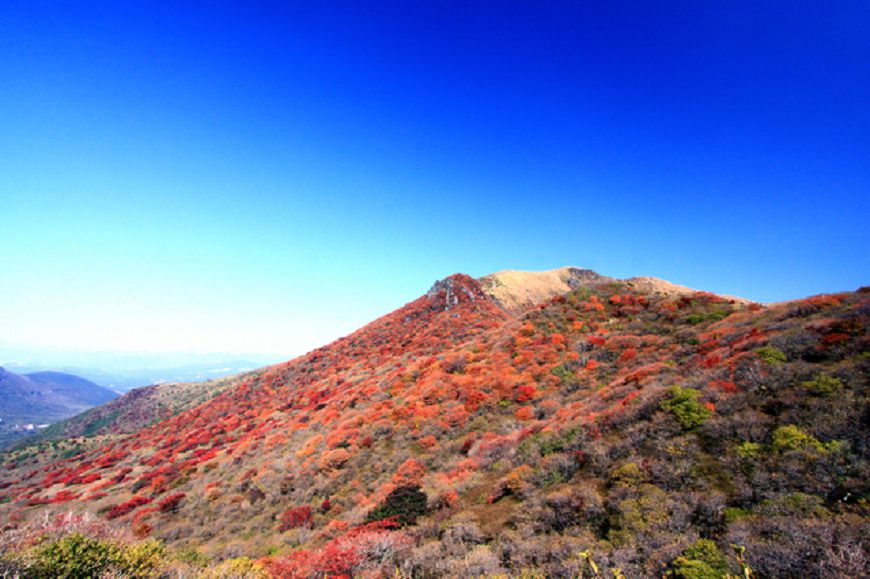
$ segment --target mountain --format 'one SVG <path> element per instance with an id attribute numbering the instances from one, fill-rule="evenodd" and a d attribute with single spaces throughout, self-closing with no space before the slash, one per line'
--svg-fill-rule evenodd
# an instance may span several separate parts
<path id="1" fill-rule="evenodd" d="M 90 408 L 104 403 L 116 397 L 117 393 L 74 375 L 56 372 L 41 372 L 19 375 L 0 367 L 0 446 L 7 444 L 26 434 L 30 433 L 37 427 L 69 417 Z"/>
<path id="2" fill-rule="evenodd" d="M 51 440 L 133 433 L 151 424 L 170 417 L 201 404 L 224 391 L 233 387 L 244 381 L 256 378 L 258 370 L 237 375 L 201 382 L 186 383 L 180 382 L 157 384 L 134 389 L 111 401 L 54 424 L 39 433 L 41 440 Z"/>
<path id="3" fill-rule="evenodd" d="M 111 354 L 111 359 L 102 359 L 109 355 L 74 353 L 61 358 L 57 354 L 47 353 L 48 360 L 54 357 L 64 359 L 73 356 L 79 358 L 77 365 L 67 363 L 63 364 L 46 365 L 33 362 L 15 362 L 7 365 L 7 369 L 14 369 L 17 373 L 41 371 L 50 368 L 79 376 L 105 387 L 120 392 L 126 392 L 135 388 L 156 384 L 206 381 L 239 374 L 262 366 L 265 362 L 256 362 L 216 356 L 211 359 L 176 365 L 165 365 L 167 356 Z M 99 366 L 89 365 L 89 361 L 94 364 L 103 364 Z"/>
<path id="4" fill-rule="evenodd" d="M 870 289 L 846 292 L 767 306 L 658 283 L 611 279 L 583 269 L 552 274 L 494 275 L 478 280 L 458 273 L 436 283 L 425 295 L 350 335 L 290 361 L 257 371 L 182 405 L 122 430 L 109 417 L 89 436 L 78 426 L 70 438 L 42 442 L 3 454 L 0 475 L 0 516 L 17 536 L 40 536 L 46 510 L 96 515 L 87 528 L 117 539 L 122 532 L 159 539 L 168 546 L 162 570 L 208 566 L 280 577 L 401 575 L 407 577 L 506 576 L 590 577 L 617 569 L 627 577 L 722 577 L 751 567 L 758 577 L 867 577 L 870 554 Z M 115 408 L 156 408 L 129 398 Z"/>

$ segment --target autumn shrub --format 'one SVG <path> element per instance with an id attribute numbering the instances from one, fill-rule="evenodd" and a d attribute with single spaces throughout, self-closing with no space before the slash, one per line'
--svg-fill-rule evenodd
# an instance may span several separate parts
<path id="1" fill-rule="evenodd" d="M 522 421 L 528 421 L 534 418 L 535 414 L 534 407 L 530 406 L 524 406 L 517 409 L 514 413 L 515 419 Z"/>
<path id="2" fill-rule="evenodd" d="M 310 526 L 313 520 L 312 509 L 308 506 L 299 506 L 287 510 L 282 513 L 279 518 L 279 530 L 282 532 L 293 529 Z"/>
<path id="3" fill-rule="evenodd" d="M 493 492 L 488 499 L 489 504 L 495 502 L 507 496 L 512 496 L 521 498 L 527 494 L 531 489 L 530 480 L 534 471 L 530 466 L 524 464 L 514 469 L 499 480 L 495 487 Z"/>
<path id="4" fill-rule="evenodd" d="M 427 496 L 418 485 L 399 486 L 386 497 L 383 503 L 368 513 L 365 521 L 372 522 L 386 520 L 394 520 L 402 526 L 413 525 L 418 517 L 424 515 L 427 511 Z"/>
<path id="5" fill-rule="evenodd" d="M 186 497 L 185 493 L 176 493 L 163 498 L 158 504 L 158 510 L 162 513 L 172 513 L 177 511 L 181 501 Z"/>
<path id="6" fill-rule="evenodd" d="M 684 430 L 692 430 L 702 425 L 709 417 L 712 413 L 710 409 L 697 401 L 701 393 L 696 390 L 688 388 L 682 388 L 679 386 L 674 386 L 669 389 L 669 397 L 660 403 L 660 408 L 673 414 Z"/>
<path id="7" fill-rule="evenodd" d="M 343 448 L 339 448 L 327 451 L 321 456 L 318 464 L 321 470 L 326 471 L 339 468 L 345 464 L 350 459 L 351 455 L 348 451 Z"/>
<path id="8" fill-rule="evenodd" d="M 106 514 L 106 518 L 111 520 L 125 515 L 131 512 L 141 506 L 151 502 L 153 498 L 140 496 L 135 496 L 128 501 L 114 506 L 109 509 Z"/>
<path id="9" fill-rule="evenodd" d="M 284 579 L 301 579 L 307 577 L 384 577 L 396 571 L 401 559 L 413 544 L 411 538 L 401 532 L 394 531 L 397 524 L 391 521 L 379 521 L 346 530 L 318 549 L 313 551 L 297 550 L 279 558 L 264 559 L 264 564 L 273 577 Z"/>

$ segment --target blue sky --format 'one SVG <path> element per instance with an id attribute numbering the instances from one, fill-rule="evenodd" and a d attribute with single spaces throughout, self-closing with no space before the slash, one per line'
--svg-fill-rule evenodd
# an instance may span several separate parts
<path id="1" fill-rule="evenodd" d="M 0 346 L 69 349 L 259 352 L 289 357 L 348 332 L 424 293 L 432 281 L 458 271 L 479 275 L 502 269 L 545 269 L 572 264 L 615 276 L 652 275 L 687 285 L 768 302 L 870 284 L 870 8 L 866 2 L 552 2 L 330 3 L 208 2 L 8 2 L 0 3 Z"/>

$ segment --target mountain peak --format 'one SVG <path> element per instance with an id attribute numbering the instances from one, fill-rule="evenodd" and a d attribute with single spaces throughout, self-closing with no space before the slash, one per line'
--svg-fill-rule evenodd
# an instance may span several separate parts
<path id="1" fill-rule="evenodd" d="M 447 311 L 458 306 L 462 303 L 469 302 L 486 301 L 488 297 L 477 280 L 465 274 L 457 273 L 435 282 L 425 295 L 435 309 Z"/>
<path id="2" fill-rule="evenodd" d="M 692 288 L 672 283 L 655 277 L 643 276 L 620 279 L 602 275 L 590 269 L 568 266 L 551 270 L 537 271 L 505 270 L 484 276 L 478 280 L 483 292 L 504 309 L 515 313 L 540 304 L 559 295 L 563 295 L 579 287 L 618 283 L 625 285 L 630 290 L 647 294 L 674 295 L 690 295 L 698 292 Z M 749 303 L 749 300 L 732 296 L 721 296 L 739 303 Z"/>
<path id="3" fill-rule="evenodd" d="M 590 269 L 569 266 L 545 271 L 531 271 L 505 270 L 484 276 L 479 281 L 484 292 L 508 311 L 518 311 L 541 303 L 558 295 L 564 294 L 584 285 L 612 281 L 613 280 Z"/>

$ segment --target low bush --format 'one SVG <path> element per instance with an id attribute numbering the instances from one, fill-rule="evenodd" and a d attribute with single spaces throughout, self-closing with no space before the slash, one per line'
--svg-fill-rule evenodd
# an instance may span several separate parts
<path id="1" fill-rule="evenodd" d="M 684 430 L 692 430 L 702 425 L 709 417 L 712 413 L 710 409 L 697 401 L 700 395 L 699 391 L 692 389 L 685 389 L 678 386 L 674 386 L 669 389 L 669 397 L 661 403 L 660 408 L 674 415 Z"/>
<path id="2" fill-rule="evenodd" d="M 155 541 L 150 541 L 128 545 L 94 539 L 75 533 L 35 548 L 31 554 L 32 562 L 24 577 L 49 577 L 74 579 L 105 576 L 113 573 L 123 577 L 136 578 L 150 577 L 162 562 L 163 548 L 161 544 Z"/>
<path id="3" fill-rule="evenodd" d="M 386 520 L 394 520 L 401 526 L 413 525 L 418 517 L 424 515 L 427 511 L 427 496 L 417 485 L 412 486 L 402 486 L 395 489 L 387 496 L 383 503 L 370 512 L 366 518 L 367 522 L 372 522 Z"/>

